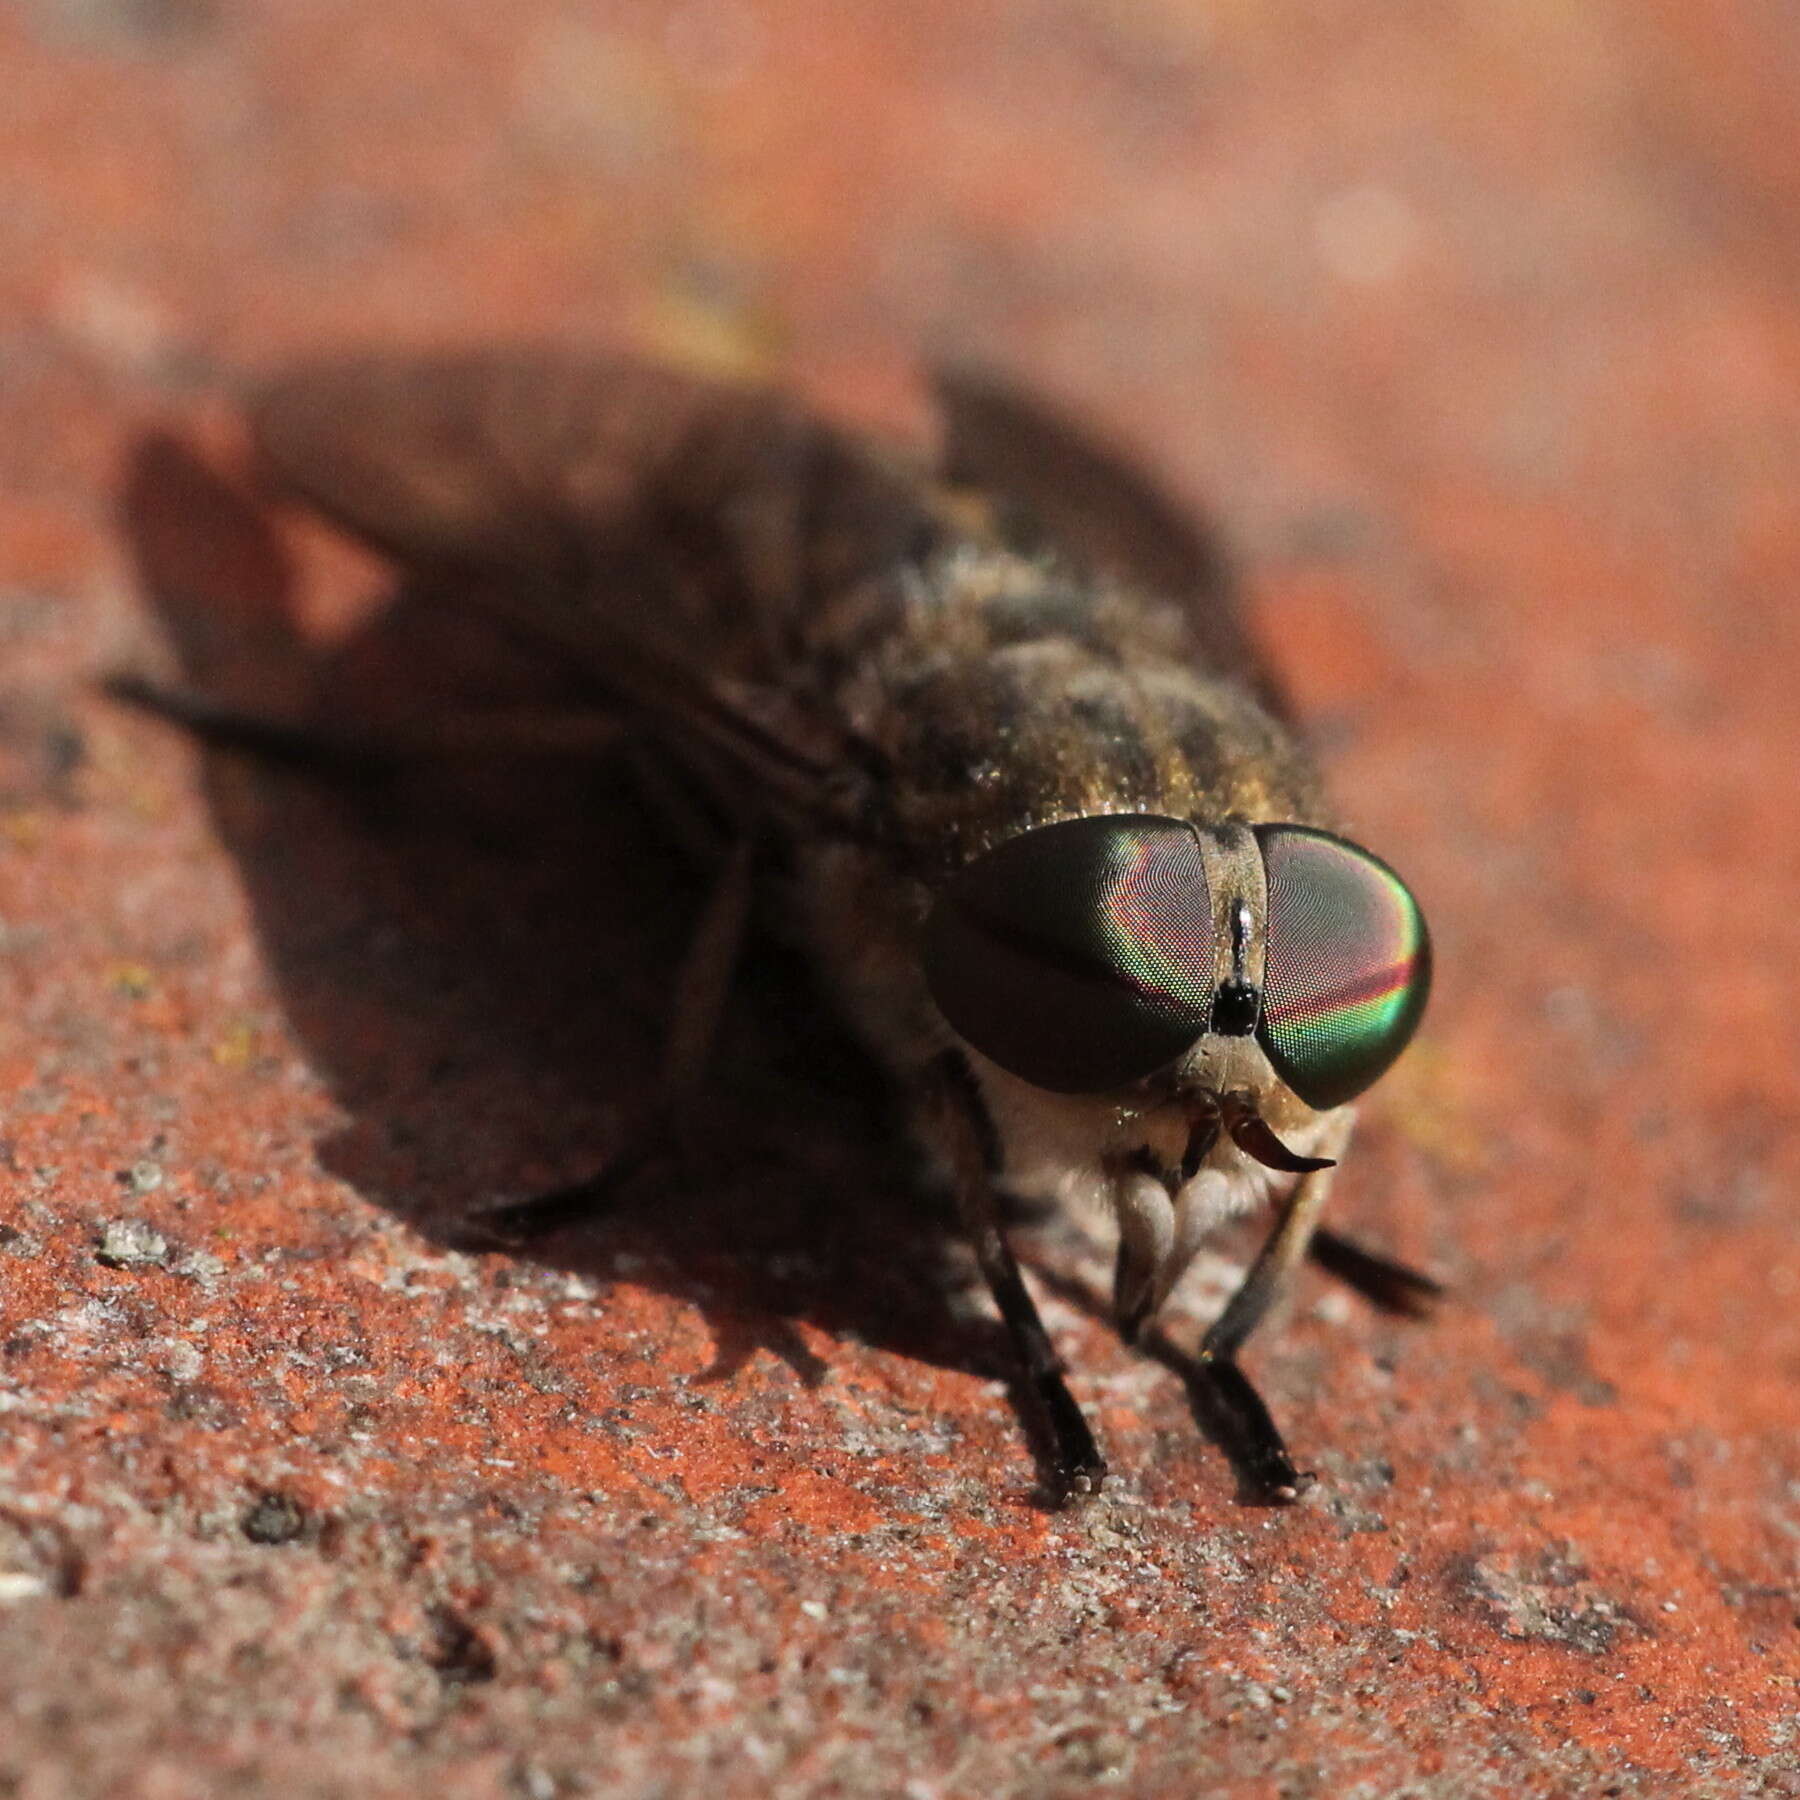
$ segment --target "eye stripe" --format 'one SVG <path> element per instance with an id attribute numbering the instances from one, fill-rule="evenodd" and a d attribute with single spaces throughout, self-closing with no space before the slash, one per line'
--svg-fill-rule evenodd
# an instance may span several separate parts
<path id="1" fill-rule="evenodd" d="M 1268 1004 L 1264 1013 L 1279 1022 L 1299 1022 L 1320 1017 L 1335 1010 L 1381 1002 L 1398 1002 L 1404 999 L 1406 986 L 1416 975 L 1418 959 L 1412 956 L 1373 973 L 1358 982 L 1353 981 L 1310 1000 L 1291 997 Z"/>

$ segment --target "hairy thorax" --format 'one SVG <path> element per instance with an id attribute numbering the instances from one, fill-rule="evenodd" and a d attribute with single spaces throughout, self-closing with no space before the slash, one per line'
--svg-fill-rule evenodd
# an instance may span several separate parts
<path id="1" fill-rule="evenodd" d="M 1146 813 L 1210 826 L 1233 822 L 1323 823 L 1317 778 L 1297 744 L 1236 679 L 1204 668 L 1177 606 L 1080 584 L 1053 563 L 966 546 L 891 579 L 900 585 L 866 602 L 885 630 L 863 632 L 840 689 L 843 712 L 895 771 L 884 838 L 871 845 L 836 842 L 800 846 L 800 898 L 809 942 L 846 1013 L 903 1080 L 954 1048 L 968 1059 L 997 1132 L 997 1179 L 1014 1192 L 1127 1214 L 1148 1181 L 1174 1196 L 1181 1240 L 1168 1253 L 1184 1262 L 1212 1228 L 1289 1191 L 1295 1178 L 1258 1163 L 1221 1135 L 1197 1168 L 1184 1168 L 1198 1112 L 1230 1092 L 1251 1095 L 1262 1117 L 1302 1156 L 1348 1133 L 1348 1109 L 1316 1114 L 1281 1084 L 1254 1039 L 1203 1037 L 1176 1066 L 1125 1090 L 1096 1095 L 1050 1093 L 1021 1081 L 958 1042 L 931 1001 L 921 975 L 920 936 L 936 887 L 986 849 L 1035 827 L 1103 813 Z"/>

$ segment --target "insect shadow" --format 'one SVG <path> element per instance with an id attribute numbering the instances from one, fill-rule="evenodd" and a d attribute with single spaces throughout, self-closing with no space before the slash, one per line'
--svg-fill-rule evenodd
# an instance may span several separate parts
<path id="1" fill-rule="evenodd" d="M 706 873 L 683 842 L 679 798 L 646 788 L 644 747 L 627 736 L 600 753 L 496 753 L 398 763 L 381 773 L 272 767 L 276 759 L 207 752 L 202 779 L 215 830 L 239 869 L 260 947 L 291 1028 L 347 1120 L 316 1147 L 321 1166 L 443 1247 L 465 1248 L 482 1209 L 589 1177 L 619 1150 L 651 1103 L 676 969 L 707 892 Z M 608 1283 L 625 1273 L 699 1308 L 716 1344 L 705 1379 L 724 1379 L 765 1350 L 812 1386 L 827 1372 L 798 1327 L 802 1322 L 937 1366 L 1017 1383 L 1016 1361 L 1000 1324 L 987 1315 L 948 1203 L 927 1183 L 886 1084 L 816 991 L 804 959 L 765 930 L 744 962 L 704 1101 L 671 1123 L 667 1146 L 589 1222 L 517 1248 L 517 1257 Z M 181 684 L 248 714 L 349 724 L 371 737 L 472 707 L 571 709 L 595 702 L 567 672 L 500 632 L 401 584 L 328 649 L 303 627 L 299 569 L 263 503 L 194 445 L 158 432 L 134 446 L 123 483 L 121 520 L 142 587 L 174 650 Z M 1043 1271 L 1067 1301 L 1104 1314 L 1082 1273 L 1077 1233 L 1052 1226 L 1038 1247 L 1059 1268 Z M 1184 1377 L 1201 1432 L 1233 1458 L 1237 1433 L 1172 1345 L 1157 1356 Z M 1049 1449 L 1014 1386 L 1040 1465 L 1041 1501 Z"/>

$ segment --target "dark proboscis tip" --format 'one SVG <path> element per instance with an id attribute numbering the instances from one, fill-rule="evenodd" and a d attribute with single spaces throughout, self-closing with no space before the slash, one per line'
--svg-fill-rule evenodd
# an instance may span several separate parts
<path id="1" fill-rule="evenodd" d="M 1302 1156 L 1291 1150 L 1258 1114 L 1248 1111 L 1237 1111 L 1228 1119 L 1227 1130 L 1236 1146 L 1262 1165 L 1278 1172 L 1304 1174 L 1334 1167 L 1334 1159 Z"/>

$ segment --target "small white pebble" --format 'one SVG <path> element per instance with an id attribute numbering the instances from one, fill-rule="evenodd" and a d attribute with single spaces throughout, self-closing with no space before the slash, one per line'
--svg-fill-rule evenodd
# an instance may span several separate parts
<path id="1" fill-rule="evenodd" d="M 104 1226 L 96 1253 L 97 1259 L 107 1266 L 125 1268 L 160 1265 L 168 1255 L 169 1246 L 165 1238 L 142 1221 L 116 1220 Z"/>
<path id="2" fill-rule="evenodd" d="M 1324 1322 L 1333 1325 L 1346 1324 L 1353 1316 L 1353 1310 L 1347 1295 L 1334 1289 L 1320 1295 L 1314 1305 L 1314 1314 Z"/>
<path id="3" fill-rule="evenodd" d="M 43 1596 L 50 1591 L 49 1584 L 42 1576 L 24 1572 L 0 1572 L 0 1606 Z"/>

